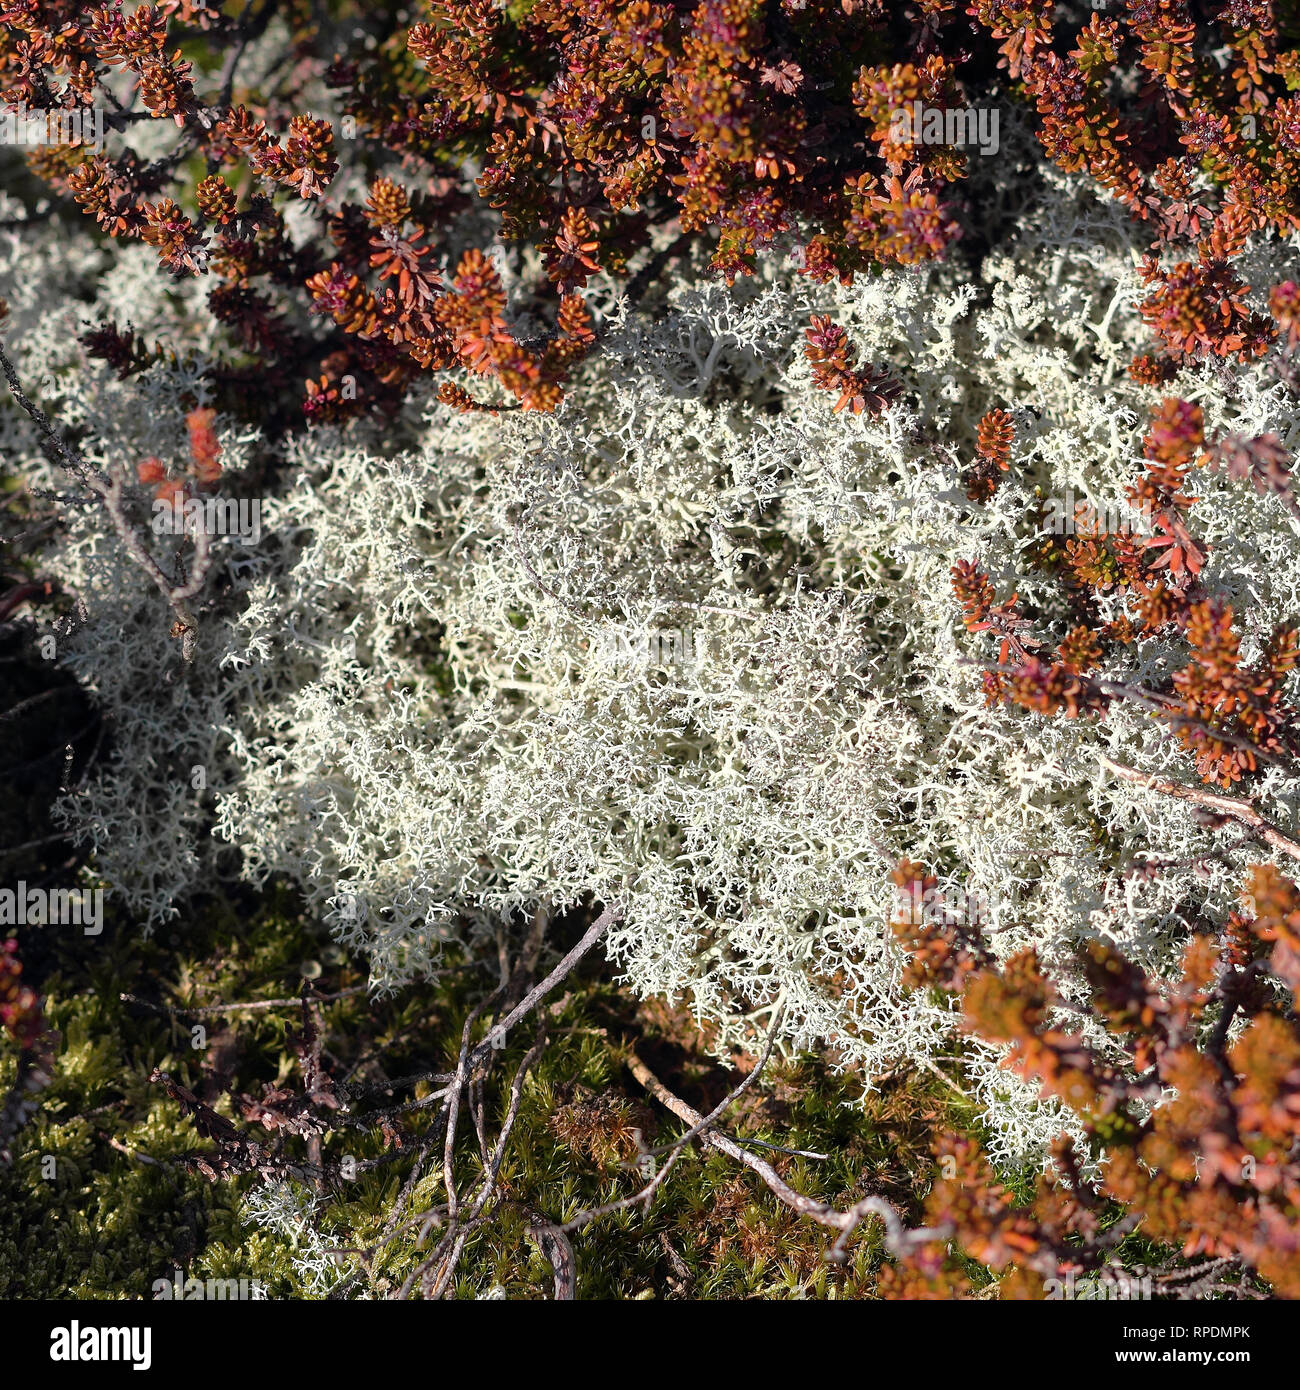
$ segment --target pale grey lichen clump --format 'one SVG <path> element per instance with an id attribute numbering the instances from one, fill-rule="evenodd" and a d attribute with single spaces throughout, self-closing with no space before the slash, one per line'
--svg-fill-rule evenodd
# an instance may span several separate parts
<path id="1" fill-rule="evenodd" d="M 1118 503 L 1139 461 L 1151 393 L 1123 371 L 1141 339 L 1136 243 L 1124 220 L 1062 175 L 1043 172 L 1040 204 L 1012 219 L 972 283 L 959 263 L 823 288 L 776 269 L 730 291 L 702 274 L 653 311 L 608 300 L 603 342 L 556 415 L 453 416 L 430 399 L 407 408 L 418 445 L 395 455 L 379 425 L 308 428 L 283 447 L 287 482 L 263 502 L 261 543 L 224 542 L 195 667 L 181 669 L 164 607 L 90 508 L 80 512 L 47 561 L 81 602 L 81 619 L 59 635 L 61 657 L 113 715 L 113 756 L 61 812 L 95 848 L 95 872 L 144 920 L 167 918 L 225 855 L 251 881 L 286 874 L 342 941 L 367 955 L 376 989 L 391 989 L 433 970 L 448 939 L 471 940 L 518 914 L 595 899 L 623 906 L 607 950 L 636 990 L 685 997 L 729 1039 L 751 1038 L 781 1000 L 789 1046 L 827 1045 L 871 1078 L 901 1059 L 941 1060 L 951 1047 L 953 1017 L 924 995 L 905 996 L 887 923 L 895 902 L 889 872 L 904 855 L 929 866 L 951 905 L 976 902 L 999 952 L 1034 942 L 1058 966 L 1078 939 L 1101 932 L 1153 968 L 1171 959 L 1196 912 L 1216 919 L 1234 905 L 1252 849 L 1194 820 L 1187 806 L 1115 780 L 1098 763 L 1099 752 L 1150 771 L 1186 771 L 1146 714 L 1120 705 L 1102 723 L 986 708 L 975 663 L 996 653 L 964 630 L 948 577 L 956 559 L 979 559 L 1005 597 L 1049 598 L 1025 559 L 1035 499 L 1074 495 Z M 26 362 L 66 381 L 62 418 L 87 430 L 91 458 L 178 453 L 184 432 L 174 368 L 123 386 L 67 352 L 69 324 L 33 323 L 13 262 L 0 264 Z M 1277 501 L 1209 475 L 1197 487 L 1211 587 L 1249 601 L 1248 656 L 1300 603 L 1295 524 Z M 802 331 L 811 312 L 832 312 L 870 361 L 890 366 L 906 392 L 880 419 L 833 414 L 802 356 Z M 1293 451 L 1299 429 L 1259 368 L 1180 383 L 1215 429 L 1276 430 Z M 970 1067 L 1002 1160 L 1033 1155 L 1062 1122 L 979 1049 Z M 981 414 L 996 405 L 1016 418 L 1014 465 L 991 503 L 971 505 L 961 481 Z M 132 275 L 124 265 L 99 285 L 100 311 L 129 319 Z M 1146 853 L 1187 860 L 1217 845 L 1225 854 L 1148 878 L 1122 871 Z M 3 441 L 53 486 L 24 424 L 5 412 Z M 1255 285 L 1276 283 L 1295 248 L 1273 244 L 1254 252 Z M 1260 803 L 1285 826 L 1294 816 L 1270 774 Z M 259 447 L 225 421 L 229 469 Z M 175 328 L 203 317 L 182 289 Z M 1161 675 L 1159 651 L 1140 679 Z"/>

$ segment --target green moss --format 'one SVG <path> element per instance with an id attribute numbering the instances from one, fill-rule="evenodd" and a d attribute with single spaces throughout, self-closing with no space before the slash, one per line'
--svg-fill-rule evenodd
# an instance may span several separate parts
<path id="1" fill-rule="evenodd" d="M 240 1223 L 240 1201 L 256 1178 L 211 1182 L 170 1160 L 210 1146 L 148 1076 L 158 1066 L 242 1125 L 232 1093 L 260 1097 L 263 1086 L 299 1084 L 299 1063 L 292 1046 L 299 1010 L 289 1007 L 198 1019 L 169 1016 L 121 999 L 123 993 L 178 1007 L 296 995 L 306 966 L 326 994 L 363 982 L 341 951 L 301 916 L 291 895 L 277 888 L 258 900 L 215 899 L 148 943 L 126 922 L 110 918 L 100 939 L 48 939 L 44 988 L 50 1020 L 62 1035 L 56 1076 L 0 1182 L 0 1201 L 11 1217 L 0 1236 L 0 1297 L 149 1298 L 153 1281 L 173 1277 L 260 1279 L 273 1297 L 319 1297 L 295 1272 L 293 1239 Z M 650 1147 L 671 1143 L 684 1126 L 649 1101 L 626 1068 L 633 1048 L 684 1099 L 708 1109 L 735 1083 L 735 1073 L 711 1060 L 687 1015 L 630 1000 L 592 968 L 547 1016 L 548 1044 L 528 1080 L 492 1220 L 469 1238 L 454 1296 L 550 1297 L 554 1271 L 528 1230 L 530 1212 L 556 1222 L 637 1191 L 636 1134 Z M 626 1210 L 596 1221 L 575 1237 L 579 1297 L 824 1297 L 869 1295 L 880 1254 L 878 1231 L 865 1226 L 844 1266 L 823 1259 L 831 1234 L 786 1212 L 754 1175 L 712 1151 L 690 1155 L 678 1165 L 649 1211 Z M 853 1077 L 837 1076 L 815 1058 L 772 1065 L 764 1087 L 744 1097 L 728 1128 L 741 1138 L 828 1153 L 825 1162 L 765 1152 L 795 1186 L 839 1203 L 876 1189 L 914 1210 L 929 1179 L 931 1130 L 951 1109 L 935 1081 L 892 1084 L 863 1103 Z M 381 1005 L 362 994 L 324 1006 L 326 1060 L 336 1078 L 362 1063 L 358 1078 L 397 1076 L 452 1065 L 466 1013 L 483 991 L 483 973 L 467 962 L 451 961 L 444 979 Z M 315 1199 L 315 1220 L 325 1245 L 361 1249 L 377 1242 L 407 1170 L 404 1161 L 372 1169 Z M 370 1276 L 376 1294 L 394 1291 L 427 1254 L 411 1231 L 376 1252 Z M 502 1115 L 505 1083 L 534 1039 L 524 1030 L 497 1059 L 487 1097 L 490 1133 Z M 384 1158 L 381 1136 L 349 1130 L 326 1138 L 324 1160 Z M 469 1191 L 482 1170 L 471 1132 L 458 1151 L 457 1181 Z M 417 1191 L 412 1211 L 441 1200 L 440 1177 L 429 1175 Z M 0 1084 L 11 1082 L 15 1058 L 0 1051 Z"/>
<path id="2" fill-rule="evenodd" d="M 110 916 L 101 938 L 30 932 L 23 952 L 38 962 L 50 1020 L 62 1035 L 55 1078 L 0 1178 L 0 1202 L 10 1217 L 0 1234 L 0 1297 L 142 1298 L 171 1277 L 260 1280 L 272 1297 L 320 1298 L 329 1290 L 304 1280 L 293 1234 L 247 1225 L 240 1203 L 260 1180 L 249 1175 L 213 1183 L 175 1160 L 212 1147 L 149 1075 L 160 1067 L 241 1128 L 268 1139 L 242 1117 L 239 1098 L 302 1085 L 296 1006 L 195 1017 L 159 1011 L 122 994 L 174 1010 L 297 996 L 307 976 L 323 995 L 362 985 L 365 977 L 281 887 L 257 896 L 211 899 L 147 942 L 132 923 Z M 709 1111 L 736 1084 L 738 1070 L 719 1065 L 686 1011 L 630 998 L 591 959 L 544 1011 L 547 1043 L 528 1077 L 491 1217 L 466 1242 L 452 1297 L 551 1298 L 555 1272 L 528 1228 L 534 1214 L 556 1224 L 639 1190 L 638 1145 L 661 1149 L 682 1134 L 684 1125 L 645 1094 L 627 1067 L 633 1053 L 694 1108 Z M 699 1145 L 682 1159 L 650 1205 L 603 1215 L 573 1237 L 579 1298 L 870 1298 L 883 1255 L 880 1225 L 864 1223 L 840 1264 L 825 1258 L 834 1234 L 792 1214 L 751 1171 Z M 884 1196 L 916 1221 L 934 1174 L 932 1143 L 941 1131 L 979 1132 L 979 1114 L 962 1093 L 931 1073 L 900 1074 L 864 1095 L 860 1079 L 811 1057 L 771 1061 L 761 1084 L 744 1093 L 724 1125 L 740 1141 L 826 1155 L 823 1159 L 756 1147 L 793 1187 L 843 1208 L 868 1193 Z M 465 1018 L 493 980 L 477 962 L 450 957 L 440 979 L 382 1002 L 359 993 L 322 1005 L 324 1061 L 333 1079 L 382 1088 L 390 1078 L 453 1068 Z M 380 1243 L 429 1110 L 400 1126 L 401 1152 L 372 1127 L 331 1132 L 321 1154 L 329 1171 L 350 1154 L 364 1170 L 306 1198 L 318 1247 L 374 1251 L 364 1275 L 355 1255 L 340 1256 L 348 1293 L 392 1294 L 431 1252 L 415 1227 Z M 490 1142 L 505 1110 L 508 1083 L 536 1036 L 521 1026 L 495 1058 L 484 1100 Z M 454 1171 L 461 1193 L 472 1192 L 483 1170 L 471 1122 L 464 1116 Z M 413 1194 L 411 1213 L 443 1202 L 438 1164 Z M 395 1103 L 428 1095 L 433 1083 L 390 1089 Z M 966 1273 L 978 1290 L 995 1282 L 991 1272 L 967 1260 Z M 1027 1201 L 1033 1174 L 1007 1174 L 1012 1193 Z M 0 1046 L 0 1087 L 12 1082 L 16 1057 Z M 302 1158 L 302 1141 L 289 1138 L 285 1155 Z M 1155 1258 L 1133 1243 L 1134 1259 Z"/>
<path id="3" fill-rule="evenodd" d="M 214 1185 L 171 1164 L 157 1162 L 198 1147 L 193 1126 L 148 1078 L 155 1066 L 174 1072 L 189 1084 L 203 1084 L 205 1063 L 214 1059 L 213 1033 L 203 1051 L 194 1050 L 189 1025 L 122 1001 L 121 993 L 156 995 L 156 980 L 172 980 L 177 997 L 211 989 L 211 998 L 234 997 L 254 979 L 290 984 L 308 944 L 297 917 L 285 911 L 286 895 L 274 892 L 242 921 L 232 903 L 213 905 L 160 940 L 143 941 L 130 924 L 109 916 L 101 938 L 61 937 L 57 931 L 19 933 L 29 975 L 45 993 L 47 1017 L 61 1035 L 54 1081 L 42 1095 L 40 1112 L 18 1138 L 13 1166 L 0 1170 L 0 1207 L 9 1215 L 0 1231 L 0 1298 L 141 1297 L 177 1266 L 204 1274 L 210 1224 L 233 1221 L 240 1194 L 234 1185 Z M 292 1065 L 284 1049 L 285 1019 L 269 1018 L 235 1037 L 237 1078 L 248 1079 Z M 0 1042 L 0 1089 L 7 1090 L 16 1069 L 15 1049 Z M 32 959 L 47 964 L 42 978 L 31 970 Z"/>

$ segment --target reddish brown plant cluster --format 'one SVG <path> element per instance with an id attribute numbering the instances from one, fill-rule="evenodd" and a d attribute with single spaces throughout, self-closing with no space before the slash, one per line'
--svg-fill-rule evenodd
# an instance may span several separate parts
<path id="1" fill-rule="evenodd" d="M 983 416 L 978 424 L 977 437 L 976 461 L 967 471 L 964 478 L 968 497 L 973 501 L 987 501 L 996 491 L 1001 480 L 1001 473 L 1009 470 L 1011 449 L 1015 436 L 1014 423 L 1009 413 L 1000 409 L 994 409 Z"/>
<path id="2" fill-rule="evenodd" d="M 863 369 L 854 367 L 857 354 L 843 328 L 832 323 L 829 317 L 814 316 L 806 335 L 805 354 L 812 367 L 814 384 L 820 389 L 839 393 L 834 409 L 837 413 L 847 406 L 854 415 L 868 410 L 872 415 L 878 414 L 899 394 L 900 387 L 887 373 L 873 367 Z"/>
<path id="3" fill-rule="evenodd" d="M 21 1049 L 32 1048 L 46 1028 L 40 998 L 36 992 L 22 983 L 22 964 L 18 957 L 18 942 L 10 939 L 0 943 L 0 1026 Z"/>
<path id="4" fill-rule="evenodd" d="M 1265 762 L 1285 762 L 1300 750 L 1300 714 L 1286 699 L 1287 681 L 1296 664 L 1300 633 L 1289 627 L 1277 629 L 1254 664 L 1243 663 L 1232 604 L 1200 583 L 1208 546 L 1190 532 L 1187 519 L 1197 499 L 1187 491 L 1193 469 L 1218 468 L 1280 498 L 1298 515 L 1284 448 L 1274 435 L 1206 441 L 1202 410 L 1186 401 L 1170 397 L 1154 410 L 1145 442 L 1143 469 L 1127 490 L 1137 523 L 1118 532 L 1078 526 L 1061 540 L 1045 539 L 1038 555 L 1042 566 L 1059 581 L 1069 623 L 1060 637 L 1021 608 L 1017 594 L 999 603 L 992 583 L 973 561 L 961 561 L 951 569 L 953 588 L 970 632 L 988 632 L 1000 641 L 996 666 L 983 675 L 989 703 L 1013 702 L 1042 715 L 1104 713 L 1115 698 L 1138 702 L 1167 724 L 1172 736 L 1192 755 L 1203 780 L 1229 787 Z M 1183 643 L 1186 663 L 1165 681 L 1138 686 L 1125 682 L 1126 670 L 1142 660 L 1144 639 L 1173 637 Z M 1126 611 L 1107 622 L 1099 616 L 1102 598 L 1119 594 Z"/>
<path id="5" fill-rule="evenodd" d="M 481 0 L 431 0 L 407 28 L 404 14 L 342 4 L 329 31 L 356 35 L 355 49 L 330 52 L 306 3 L 219 6 L 198 0 L 84 6 L 69 0 L 4 0 L 0 5 L 0 100 L 36 113 L 102 111 L 109 147 L 47 146 L 28 156 L 33 170 L 115 236 L 144 240 L 171 274 L 212 276 L 209 305 L 246 359 L 212 371 L 232 399 L 252 379 L 266 392 L 306 392 L 313 417 L 392 407 L 419 374 L 464 369 L 493 381 L 524 408 L 550 409 L 593 334 L 573 301 L 596 272 L 623 275 L 642 254 L 652 278 L 664 268 L 657 251 L 675 237 L 708 245 L 712 266 L 727 279 L 753 272 L 763 255 L 786 254 L 812 278 L 849 280 L 882 264 L 913 265 L 948 253 L 969 219 L 962 192 L 972 157 L 969 118 L 980 109 L 1028 102 L 1047 156 L 1098 181 L 1151 233 L 1143 314 L 1154 339 L 1132 370 L 1153 385 L 1206 358 L 1251 359 L 1283 339 L 1295 353 L 1293 297 L 1277 287 L 1270 318 L 1251 305 L 1236 261 L 1252 233 L 1300 228 L 1300 51 L 1263 0 L 1211 5 L 1208 19 L 1180 0 L 1138 0 L 1071 31 L 1055 6 L 1007 0 L 914 0 L 895 7 L 868 0 L 548 0 L 512 7 Z M 447 286 L 480 272 L 447 247 L 456 216 L 476 200 L 495 212 L 502 242 L 534 247 L 544 275 L 519 293 L 555 325 L 547 341 L 516 341 L 489 288 Z M 291 36 L 273 93 L 249 82 L 247 57 L 274 19 Z M 136 152 L 132 134 L 146 120 L 174 129 L 174 148 L 160 158 Z M 343 167 L 371 185 L 365 206 L 332 196 Z M 322 81 L 333 87 L 338 113 L 328 120 L 304 108 Z M 290 235 L 284 214 L 294 201 L 311 212 L 315 233 Z M 304 286 L 334 329 L 322 336 L 302 314 Z M 449 341 L 463 328 L 490 347 L 467 355 Z M 442 395 L 464 409 L 477 400 L 452 380 Z M 840 397 L 871 407 L 873 382 L 844 398 Z M 434 309 L 447 294 L 468 299 L 467 308 Z M 991 488 L 992 455 L 971 488 Z M 852 374 L 826 344 L 827 370 Z"/>
<path id="6" fill-rule="evenodd" d="M 210 408 L 196 408 L 187 414 L 186 421 L 190 455 L 184 475 L 178 475 L 157 458 L 152 456 L 141 461 L 136 470 L 139 481 L 153 488 L 155 498 L 182 504 L 187 496 L 210 487 L 218 481 L 223 470 L 220 461 L 221 449 L 214 427 L 215 411 Z"/>
<path id="7" fill-rule="evenodd" d="M 1110 946 L 1093 940 L 1079 963 L 1093 1015 L 1116 1045 L 1104 1055 L 1070 1022 L 1069 1006 L 1030 948 L 998 964 L 975 930 L 916 907 L 928 878 L 920 867 L 905 861 L 893 875 L 902 899 L 893 930 L 910 957 L 910 980 L 957 996 L 968 1032 L 1006 1049 L 1004 1065 L 1077 1113 L 1101 1170 L 1099 1179 L 1086 1180 L 1071 1142 L 1059 1141 L 1055 1173 L 1040 1178 L 1028 1203 L 1018 1202 L 998 1181 L 977 1143 L 954 1139 L 939 1154 L 941 1175 L 926 1202 L 926 1225 L 949 1230 L 964 1253 L 1002 1272 L 1003 1296 L 1043 1297 L 1044 1279 L 1116 1268 L 1120 1242 L 1132 1232 L 1171 1249 L 1231 1287 L 1230 1274 L 1255 1273 L 1286 1298 L 1300 1295 L 1300 1036 L 1294 1007 L 1300 982 L 1300 891 L 1271 866 L 1256 866 L 1247 885 L 1247 913 L 1233 916 L 1217 934 L 1194 935 L 1184 951 L 1181 976 L 1172 984 L 1146 975 Z M 958 1259 L 938 1240 L 920 1249 L 886 1280 L 894 1296 L 955 1296 L 969 1288 Z"/>

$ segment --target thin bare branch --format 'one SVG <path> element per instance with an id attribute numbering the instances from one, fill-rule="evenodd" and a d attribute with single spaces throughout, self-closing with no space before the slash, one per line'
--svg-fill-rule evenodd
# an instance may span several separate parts
<path id="1" fill-rule="evenodd" d="M 1258 812 L 1250 801 L 1221 795 L 1201 788 L 1179 783 L 1120 764 L 1101 753 L 1098 761 L 1118 778 L 1163 794 L 1186 801 L 1234 820 L 1250 829 L 1256 837 L 1287 856 L 1300 860 L 1300 842 L 1288 836 Z"/>
<path id="2" fill-rule="evenodd" d="M 146 574 L 166 600 L 174 616 L 173 634 L 181 638 L 183 658 L 188 662 L 193 658 L 199 628 L 189 603 L 201 591 L 212 562 L 210 534 L 200 522 L 195 524 L 192 534 L 194 547 L 188 572 L 179 582 L 171 579 L 148 549 L 125 513 L 123 498 L 126 474 L 120 465 L 111 470 L 108 477 L 88 464 L 54 429 L 47 415 L 25 394 L 15 367 L 0 342 L 0 365 L 14 398 L 38 429 L 45 454 L 79 479 L 97 497 L 131 560 Z"/>
<path id="3" fill-rule="evenodd" d="M 123 1002 L 135 1004 L 160 1014 L 179 1017 L 199 1017 L 256 1011 L 284 1007 L 301 1007 L 303 998 L 279 998 L 266 1000 L 204 1006 L 172 1006 L 156 1003 L 130 993 L 121 993 L 118 998 Z M 328 1003 L 366 993 L 369 987 L 362 985 L 347 988 L 338 992 L 311 997 L 318 1003 Z"/>
<path id="4" fill-rule="evenodd" d="M 945 1238 L 951 1233 L 946 1227 L 908 1230 L 896 1208 L 884 1198 L 868 1197 L 841 1211 L 798 1192 L 787 1184 L 769 1163 L 714 1130 L 701 1130 L 702 1141 L 753 1170 L 782 1203 L 804 1217 L 841 1233 L 830 1253 L 836 1259 L 842 1255 L 849 1237 L 868 1216 L 875 1215 L 883 1222 L 886 1248 L 896 1257 L 905 1257 L 914 1246 Z M 650 1095 L 693 1127 L 699 1127 L 705 1118 L 669 1090 L 634 1053 L 628 1062 L 632 1074 Z"/>

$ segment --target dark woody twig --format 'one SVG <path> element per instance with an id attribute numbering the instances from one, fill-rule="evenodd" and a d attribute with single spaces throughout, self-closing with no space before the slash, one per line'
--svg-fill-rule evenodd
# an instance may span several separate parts
<path id="1" fill-rule="evenodd" d="M 0 343 L 0 364 L 13 396 L 39 430 L 46 455 L 73 474 L 99 499 L 131 560 L 145 572 L 168 603 L 174 615 L 173 634 L 181 639 L 183 659 L 188 662 L 193 659 L 198 626 L 189 601 L 201 591 L 211 564 L 211 538 L 202 524 L 194 527 L 194 552 L 187 575 L 178 582 L 170 578 L 152 555 L 125 514 L 123 503 L 125 471 L 121 466 L 113 468 L 107 478 L 91 466 L 55 432 L 47 415 L 26 395 L 11 360 Z"/>

